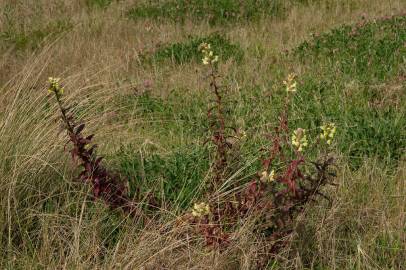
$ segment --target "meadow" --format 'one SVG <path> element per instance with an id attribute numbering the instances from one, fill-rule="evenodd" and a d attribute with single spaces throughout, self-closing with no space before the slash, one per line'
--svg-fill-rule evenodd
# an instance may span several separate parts
<path id="1" fill-rule="evenodd" d="M 205 0 L 77 0 L 0 0 L 0 269 L 406 269 L 406 2 L 402 0 Z"/>

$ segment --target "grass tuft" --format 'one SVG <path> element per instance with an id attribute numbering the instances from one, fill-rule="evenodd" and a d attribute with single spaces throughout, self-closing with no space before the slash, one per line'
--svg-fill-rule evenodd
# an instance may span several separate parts
<path id="1" fill-rule="evenodd" d="M 406 47 L 404 46 L 406 41 L 406 16 L 395 16 L 371 21 L 364 21 L 354 25 L 347 25 L 339 27 L 328 32 L 315 37 L 311 41 L 307 41 L 298 46 L 294 51 L 301 61 L 307 63 L 318 63 L 318 65 L 327 65 L 329 69 L 334 70 L 335 76 L 350 77 L 362 83 L 372 84 L 387 80 L 394 76 L 399 75 L 401 68 L 405 63 L 404 55 L 406 54 Z"/>
<path id="2" fill-rule="evenodd" d="M 206 37 L 189 37 L 186 41 L 172 44 L 162 47 L 157 50 L 152 54 L 151 59 L 158 62 L 166 60 L 170 60 L 178 64 L 182 64 L 187 63 L 192 61 L 197 62 L 201 62 L 201 54 L 198 49 L 199 45 L 203 43 L 203 42 L 210 43 L 215 51 L 219 53 L 222 61 L 225 61 L 231 58 L 238 63 L 242 61 L 244 53 L 241 47 L 237 44 L 233 44 L 226 38 L 222 35 L 218 33 L 214 33 Z"/>
<path id="3" fill-rule="evenodd" d="M 4 30 L 0 32 L 0 42 L 4 44 L 8 47 L 11 47 L 18 51 L 19 50 L 24 50 L 28 49 L 33 50 L 38 49 L 43 41 L 47 38 L 52 39 L 59 35 L 72 29 L 74 24 L 68 19 L 59 19 L 55 21 L 50 22 L 45 25 L 36 26 L 29 29 L 23 29 L 16 25 L 12 24 L 7 26 Z"/>
<path id="4" fill-rule="evenodd" d="M 170 0 L 161 2 L 145 4 L 141 4 L 134 7 L 127 12 L 127 16 L 133 19 L 139 19 L 148 18 L 156 20 L 171 20 L 177 22 L 183 22 L 187 19 L 198 21 L 207 20 L 212 25 L 258 20 L 262 17 L 266 15 L 274 17 L 283 16 L 285 10 L 284 1 L 276 0 L 251 0 L 243 1 L 217 0 L 210 0 L 206 1 L 200 0 Z"/>

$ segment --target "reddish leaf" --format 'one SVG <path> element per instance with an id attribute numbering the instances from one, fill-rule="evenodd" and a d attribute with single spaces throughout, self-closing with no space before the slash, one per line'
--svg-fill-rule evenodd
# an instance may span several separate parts
<path id="1" fill-rule="evenodd" d="M 100 163 L 102 161 L 103 157 L 98 157 L 95 161 L 95 166 L 97 167 Z"/>
<path id="2" fill-rule="evenodd" d="M 75 132 L 77 136 L 77 134 L 78 134 L 84 129 L 85 125 L 86 124 L 82 124 L 78 126 Z"/>
<path id="3" fill-rule="evenodd" d="M 88 150 L 87 151 L 90 157 L 91 156 L 92 156 L 95 149 L 96 149 L 97 145 L 92 145 L 94 146 L 90 146 L 92 147 Z"/>
<path id="4" fill-rule="evenodd" d="M 88 136 L 87 135 L 86 140 L 90 142 L 93 138 L 94 136 L 94 134 L 92 134 Z"/>

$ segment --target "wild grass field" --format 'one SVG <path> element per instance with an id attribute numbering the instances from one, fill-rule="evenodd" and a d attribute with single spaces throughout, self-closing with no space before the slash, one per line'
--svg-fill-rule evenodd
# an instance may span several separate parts
<path id="1" fill-rule="evenodd" d="M 406 269 L 406 2 L 401 0 L 93 0 L 0 0 L 0 269 Z M 326 143 L 319 134 L 328 122 L 336 127 L 333 141 Z M 89 160 L 81 181 L 78 177 L 82 169 L 76 159 L 82 159 L 103 156 L 100 166 Z M 107 178 L 124 185 L 114 190 L 97 182 Z M 319 180 L 308 193 L 303 180 Z M 310 162 L 324 159 L 331 171 Z M 60 120 L 63 106 L 73 119 Z M 87 142 L 77 140 L 83 135 L 96 135 Z M 50 84 L 48 77 L 60 78 L 59 84 Z M 90 143 L 97 144 L 96 152 L 89 153 Z M 211 44 L 209 49 L 202 52 L 202 43 Z M 133 202 L 130 207 L 124 206 L 123 200 Z M 69 125 L 76 123 L 70 134 Z M 76 145 L 76 152 L 68 152 Z M 331 178 L 331 185 L 323 183 Z"/>

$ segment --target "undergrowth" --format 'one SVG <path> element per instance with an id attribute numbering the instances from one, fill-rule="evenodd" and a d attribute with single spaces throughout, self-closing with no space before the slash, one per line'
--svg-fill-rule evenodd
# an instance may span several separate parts
<path id="1" fill-rule="evenodd" d="M 356 25 L 345 25 L 320 35 L 315 35 L 313 39 L 303 43 L 294 50 L 294 54 L 298 56 L 300 60 L 306 63 L 317 63 L 317 65 L 328 65 L 329 68 L 336 77 L 351 78 L 361 83 L 366 83 L 370 85 L 375 83 L 384 81 L 395 76 L 405 76 L 402 66 L 405 62 L 404 56 L 406 52 L 406 48 L 404 45 L 406 41 L 406 16 L 394 16 L 392 17 L 382 18 L 372 21 L 367 21 L 361 22 Z"/>
<path id="2" fill-rule="evenodd" d="M 132 146 L 123 147 L 116 153 L 118 161 L 116 166 L 119 171 L 129 179 L 130 197 L 134 196 L 136 192 L 140 192 L 144 194 L 152 194 L 158 200 L 160 205 L 166 209 L 180 210 L 184 211 L 191 207 L 192 201 L 200 199 L 203 187 L 202 181 L 206 176 L 209 166 L 207 148 L 197 145 L 189 145 L 165 155 L 157 153 L 153 146 L 149 146 L 152 150 L 147 145 L 137 152 L 135 151 L 136 147 Z"/>
<path id="3" fill-rule="evenodd" d="M 404 221 L 405 203 L 404 191 L 405 109 L 405 16 L 393 16 L 341 26 L 323 34 L 316 34 L 296 47 L 308 31 L 339 24 L 372 7 L 395 7 L 385 2 L 352 0 L 345 2 L 311 0 L 285 1 L 242 1 L 235 10 L 236 1 L 137 1 L 129 4 L 125 1 L 86 0 L 77 2 L 40 0 L 31 5 L 23 1 L 4 5 L 0 42 L 5 52 L 1 75 L 7 82 L 22 57 L 35 50 L 22 73 L 0 88 L 0 193 L 0 267 L 7 269 L 46 268 L 101 269 L 402 269 L 405 261 Z M 52 98 L 43 91 L 44 74 L 60 74 L 61 80 L 51 79 L 49 83 Z M 173 35 L 187 38 L 174 41 L 168 40 L 166 31 L 184 31 Z M 47 26 L 68 17 L 68 28 Z M 274 52 L 273 45 L 293 48 L 289 53 Z M 66 31 L 60 42 L 53 38 Z M 50 40 L 57 48 L 45 46 Z M 72 73 L 79 65 L 84 71 Z M 130 65 L 136 57 L 139 65 Z M 322 17 L 315 10 L 326 12 Z M 265 7 L 274 4 L 276 9 Z"/>
<path id="4" fill-rule="evenodd" d="M 49 80 L 49 92 L 54 94 L 61 114 L 61 120 L 69 138 L 69 141 L 74 147 L 69 151 L 73 161 L 83 168 L 78 177 L 79 181 L 82 181 L 91 185 L 94 198 L 103 200 L 109 206 L 115 209 L 119 208 L 132 215 L 135 214 L 136 206 L 132 200 L 128 196 L 128 191 L 125 182 L 117 175 L 105 168 L 102 164 L 102 157 L 96 155 L 97 144 L 90 145 L 95 134 L 84 136 L 82 132 L 85 127 L 84 123 L 80 124 L 76 122 L 70 108 L 65 106 L 62 100 L 64 89 L 59 83 L 59 79 L 50 77 Z"/>
<path id="5" fill-rule="evenodd" d="M 138 4 L 127 12 L 127 16 L 133 19 L 150 18 L 156 20 L 170 20 L 178 22 L 183 22 L 187 19 L 198 21 L 207 20 L 211 25 L 242 21 L 247 21 L 258 20 L 261 16 L 268 15 L 276 17 L 283 16 L 286 7 L 284 1 L 276 0 L 249 0 L 245 1 L 215 0 L 204 1 L 200 0 L 172 0 L 168 1 L 145 4 Z"/>
<path id="6" fill-rule="evenodd" d="M 304 102 L 298 103 L 297 114 L 304 115 L 303 120 L 311 126 L 316 126 L 321 122 L 323 116 L 327 116 L 335 120 L 345 131 L 338 135 L 341 151 L 346 154 L 354 168 L 358 168 L 362 163 L 363 158 L 370 156 L 379 156 L 383 162 L 390 164 L 396 164 L 401 158 L 406 145 L 405 133 L 401 131 L 406 124 L 403 116 L 405 109 L 400 104 L 405 102 L 404 81 L 406 74 L 404 69 L 406 48 L 404 45 L 406 41 L 405 24 L 406 20 L 404 16 L 393 16 L 369 22 L 365 21 L 353 26 L 342 26 L 327 33 L 316 36 L 311 40 L 303 43 L 293 50 L 293 58 L 307 64 L 307 75 L 302 78 L 302 91 L 299 98 Z"/>
<path id="7" fill-rule="evenodd" d="M 219 56 L 215 54 L 210 44 L 204 42 L 198 47 L 203 56 L 202 63 L 210 67 L 207 79 L 209 83 L 209 93 L 213 99 L 207 110 L 208 138 L 205 143 L 212 145 L 212 155 L 204 157 L 205 151 L 199 152 L 192 159 L 211 160 L 211 170 L 208 181 L 202 181 L 205 166 L 197 165 L 200 171 L 192 168 L 197 163 L 186 155 L 174 155 L 171 159 L 166 161 L 155 155 L 145 158 L 146 151 L 140 150 L 140 154 L 129 163 L 127 158 L 120 166 L 129 177 L 133 177 L 133 181 L 124 181 L 101 163 L 102 159 L 95 154 L 96 145 L 90 146 L 94 135 L 84 136 L 82 132 L 86 124 L 78 124 L 62 100 L 64 89 L 59 83 L 59 79 L 49 78 L 49 91 L 55 95 L 64 128 L 67 132 L 74 149 L 70 150 L 73 161 L 79 161 L 79 166 L 83 168 L 78 179 L 91 185 L 93 199 L 102 199 L 110 208 L 122 210 L 133 217 L 148 216 L 157 210 L 176 207 L 181 209 L 195 201 L 191 213 L 183 213 L 180 219 L 194 227 L 195 233 L 204 236 L 205 245 L 220 252 L 230 245 L 243 222 L 254 219 L 253 232 L 261 237 L 264 246 L 261 250 L 262 255 L 254 259 L 258 269 L 266 269 L 270 259 L 275 257 L 290 241 L 298 217 L 306 207 L 322 198 L 331 200 L 321 192 L 326 185 L 334 185 L 332 179 L 336 176 L 331 167 L 335 161 L 326 147 L 332 144 L 336 131 L 335 123 L 327 123 L 321 126 L 321 132 L 309 133 L 302 127 L 290 132 L 289 108 L 297 88 L 296 75 L 290 74 L 284 83 L 286 90 L 284 105 L 279 116 L 279 123 L 274 132 L 268 135 L 271 145 L 268 149 L 257 149 L 261 157 L 262 167 L 252 179 L 245 183 L 233 183 L 228 176 L 236 173 L 230 163 L 231 158 L 238 158 L 239 151 L 232 154 L 238 144 L 246 135 L 244 131 L 239 131 L 233 127 L 228 117 L 230 111 L 226 111 L 224 96 L 228 95 L 226 87 L 221 85 L 218 67 Z M 309 147 L 321 148 L 318 155 L 304 155 Z M 142 202 L 147 203 L 147 208 L 140 207 Z M 311 135 L 316 136 L 312 139 L 307 137 Z"/>
<path id="8" fill-rule="evenodd" d="M 86 0 L 86 5 L 90 8 L 99 8 L 104 9 L 108 7 L 113 1 L 114 0 Z"/>
<path id="9" fill-rule="evenodd" d="M 214 33 L 206 37 L 189 37 L 186 41 L 178 43 L 171 44 L 158 49 L 149 57 L 154 61 L 162 61 L 168 59 L 178 64 L 181 64 L 193 61 L 197 62 L 200 61 L 200 54 L 198 50 L 199 45 L 204 42 L 211 44 L 216 51 L 220 54 L 222 61 L 232 58 L 239 64 L 242 60 L 244 53 L 240 46 L 232 43 L 222 35 L 218 33 Z M 148 56 L 144 56 L 144 57 L 148 59 Z"/>
<path id="10" fill-rule="evenodd" d="M 32 20 L 28 29 L 22 22 L 16 21 L 14 9 L 13 5 L 9 5 L 5 4 L 4 9 L 0 11 L 0 15 L 2 16 L 2 21 L 3 27 L 0 31 L 0 48 L 12 48 L 17 51 L 26 50 L 28 49 L 33 50 L 38 49 L 46 38 L 53 39 L 59 35 L 73 29 L 73 23 L 70 18 L 68 18 L 61 16 L 54 20 L 55 21 L 43 22 L 37 18 L 24 18 L 24 20 Z"/>

